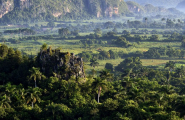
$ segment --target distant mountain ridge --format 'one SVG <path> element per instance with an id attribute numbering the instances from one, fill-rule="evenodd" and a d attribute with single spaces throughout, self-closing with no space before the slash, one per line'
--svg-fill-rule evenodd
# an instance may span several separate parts
<path id="1" fill-rule="evenodd" d="M 176 6 L 176 9 L 181 10 L 179 11 L 185 12 L 185 0 L 181 2 Z"/>
<path id="2" fill-rule="evenodd" d="M 68 17 L 69 18 L 76 18 L 81 17 L 83 18 L 88 16 L 91 17 L 111 17 L 115 15 L 123 15 L 129 12 L 127 5 L 123 0 L 0 0 L 0 18 L 2 18 L 0 22 L 2 21 L 6 21 L 9 23 L 14 23 L 20 21 L 30 21 L 37 20 L 35 21 L 44 20 L 48 20 L 58 18 Z"/>
<path id="3" fill-rule="evenodd" d="M 170 15 L 177 14 L 175 15 L 180 14 L 178 15 L 182 14 L 183 14 L 183 13 L 174 8 L 170 8 L 158 7 L 154 6 L 151 4 L 147 4 L 143 6 L 135 2 L 131 1 L 127 1 L 126 3 L 127 3 L 128 8 L 130 12 L 137 14 L 152 15 L 152 16 L 157 15 L 168 15 L 166 14 Z"/>
<path id="4" fill-rule="evenodd" d="M 162 6 L 170 8 L 171 7 L 176 7 L 178 4 L 179 3 L 183 1 L 184 0 L 124 0 L 127 1 L 133 1 L 143 5 L 147 4 L 151 4 L 155 6 Z"/>
<path id="5" fill-rule="evenodd" d="M 130 15 L 130 13 L 139 14 L 143 14 L 147 13 L 148 15 L 148 11 L 151 11 L 156 14 L 160 14 L 162 12 L 171 13 L 172 12 L 166 9 L 162 10 L 154 7 L 150 8 L 153 10 L 150 10 L 146 9 L 146 6 L 143 6 L 137 3 L 128 1 L 126 2 L 123 0 L 0 0 L 0 24 L 11 24 L 23 22 L 27 22 L 48 21 L 62 19 L 77 19 L 92 18 L 121 16 Z M 139 0 L 134 0 L 137 1 L 141 1 Z M 164 1 L 166 0 L 162 0 L 160 1 Z M 173 13 L 174 9 L 172 13 L 173 15 Z"/>

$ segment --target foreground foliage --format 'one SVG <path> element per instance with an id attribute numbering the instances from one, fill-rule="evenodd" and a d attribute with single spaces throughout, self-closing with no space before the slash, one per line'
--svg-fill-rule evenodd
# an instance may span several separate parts
<path id="1" fill-rule="evenodd" d="M 141 120 L 145 119 L 168 120 L 181 120 L 185 114 L 184 110 L 185 102 L 184 90 L 185 84 L 184 77 L 185 73 L 183 67 L 175 69 L 174 66 L 175 63 L 171 61 L 167 63 L 164 70 L 147 69 L 142 66 L 142 63 L 139 58 L 127 58 L 116 67 L 114 75 L 106 70 L 100 72 L 93 76 L 88 74 L 85 79 L 72 77 L 68 80 L 64 80 L 54 75 L 47 77 L 41 71 L 35 58 L 22 57 L 19 51 L 9 48 L 5 45 L 0 45 L 0 57 L 1 55 L 0 64 L 0 78 L 1 82 L 0 89 L 0 118 L 9 120 L 10 119 L 22 120 L 27 119 L 59 120 L 63 119 L 68 120 L 72 120 L 76 119 L 83 120 L 90 119 L 95 120 L 99 119 L 110 120 L 114 119 L 123 120 Z"/>

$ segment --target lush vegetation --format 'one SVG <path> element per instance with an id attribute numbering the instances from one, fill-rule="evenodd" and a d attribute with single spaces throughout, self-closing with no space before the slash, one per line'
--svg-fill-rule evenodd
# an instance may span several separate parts
<path id="1" fill-rule="evenodd" d="M 37 58 L 30 58 L 21 55 L 20 51 L 9 48 L 3 44 L 0 48 L 1 57 L 0 66 L 0 77 L 1 83 L 0 87 L 1 91 L 0 103 L 0 115 L 1 119 L 61 119 L 103 119 L 161 119 L 178 120 L 184 117 L 184 89 L 185 85 L 184 76 L 185 76 L 184 67 L 178 68 L 174 68 L 175 62 L 171 61 L 167 62 L 164 69 L 162 70 L 149 69 L 142 66 L 142 63 L 139 58 L 128 58 L 123 61 L 117 66 L 116 65 L 114 75 L 107 70 L 103 70 L 98 73 L 95 71 L 83 78 L 74 79 L 73 77 L 67 80 L 60 78 L 54 74 L 50 76 L 46 77 L 46 75 L 38 66 Z M 40 49 L 45 50 L 46 45 L 43 45 Z M 106 68 L 111 68 L 109 63 Z M 93 59 L 91 62 L 95 62 Z"/>
<path id="2" fill-rule="evenodd" d="M 117 0 L 111 1 L 113 0 L 96 0 L 92 1 L 88 0 L 73 0 L 69 1 L 63 0 L 32 0 L 28 1 L 12 0 L 8 0 L 8 2 L 12 5 L 13 9 L 9 9 L 8 14 L 6 14 L 0 19 L 0 23 L 3 24 L 10 24 L 30 22 L 47 21 L 55 21 L 63 19 L 63 20 L 70 19 L 82 19 L 87 18 L 85 19 L 92 18 L 96 18 L 98 14 L 103 17 L 109 17 L 109 13 L 109 12 L 113 11 L 113 7 L 118 7 L 120 15 L 124 15 L 128 13 L 128 9 L 126 3 L 123 1 Z M 1 7 L 0 11 L 2 12 L 4 11 L 3 7 L 8 7 L 3 5 L 6 4 L 6 1 L 1 1 L 0 6 Z M 111 7 L 111 11 L 108 11 L 109 7 Z"/>
<path id="3" fill-rule="evenodd" d="M 88 119 L 97 120 L 140 120 L 145 119 L 168 120 L 182 120 L 185 114 L 184 110 L 185 102 L 184 90 L 185 86 L 185 59 L 185 40 L 184 31 L 185 25 L 184 18 L 174 18 L 174 16 L 167 16 L 155 15 L 157 16 L 145 17 L 138 16 L 132 17 L 124 17 L 121 19 L 102 19 L 59 21 L 50 20 L 43 22 L 0 26 L 0 119 L 10 120 L 39 119 L 58 120 L 62 119 L 71 120 L 84 120 Z M 95 3 L 99 4 L 99 1 L 95 0 L 92 3 L 92 9 Z M 116 7 L 117 0 L 113 3 Z M 45 5 L 45 1 L 40 0 Z M 107 3 L 111 2 L 107 0 Z"/>

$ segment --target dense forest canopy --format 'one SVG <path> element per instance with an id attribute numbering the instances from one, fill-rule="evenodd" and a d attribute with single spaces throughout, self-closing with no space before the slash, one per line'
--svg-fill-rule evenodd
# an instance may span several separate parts
<path id="1" fill-rule="evenodd" d="M 86 78 L 80 77 L 71 76 L 71 78 L 65 79 L 61 76 L 66 76 L 70 72 L 72 67 L 68 66 L 68 60 L 75 60 L 67 58 L 68 52 L 63 60 L 65 65 L 60 67 L 57 72 L 53 69 L 53 74 L 49 75 L 45 70 L 52 70 L 49 68 L 44 69 L 41 64 L 46 60 L 42 58 L 55 56 L 58 50 L 47 49 L 47 44 L 42 45 L 40 54 L 34 58 L 30 58 L 21 55 L 20 51 L 9 48 L 3 44 L 0 47 L 0 77 L 1 83 L 0 87 L 1 91 L 0 104 L 0 119 L 50 119 L 66 119 L 70 120 L 75 119 L 105 119 L 109 120 L 116 119 L 159 119 L 163 120 L 167 119 L 172 120 L 183 118 L 184 114 L 184 99 L 185 101 L 184 92 L 184 87 L 185 83 L 184 78 L 185 75 L 184 70 L 184 66 L 175 70 L 174 66 L 175 62 L 171 61 L 166 64 L 165 69 L 160 71 L 143 67 L 142 63 L 138 57 L 136 58 L 130 57 L 121 62 L 115 69 L 121 76 L 119 77 L 114 76 L 109 70 L 104 70 L 100 71 L 99 75 L 95 75 L 89 74 Z M 80 69 L 75 68 L 76 70 L 77 74 Z"/>

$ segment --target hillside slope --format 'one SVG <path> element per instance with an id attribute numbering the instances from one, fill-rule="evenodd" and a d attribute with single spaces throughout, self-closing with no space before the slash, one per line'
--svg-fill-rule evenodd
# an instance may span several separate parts
<path id="1" fill-rule="evenodd" d="M 179 11 L 185 12 L 185 0 L 181 2 L 176 6 L 176 9 L 181 10 Z"/>
<path id="2" fill-rule="evenodd" d="M 126 2 L 128 7 L 129 11 L 137 15 L 139 14 L 146 15 L 175 15 L 179 14 L 179 15 L 183 14 L 183 13 L 174 8 L 171 8 L 157 7 L 150 4 L 147 4 L 143 6 L 135 2 L 131 1 L 128 1 Z"/>
<path id="3" fill-rule="evenodd" d="M 123 15 L 129 12 L 126 3 L 122 0 L 0 0 L 0 17 L 2 17 L 0 22 L 15 23 L 21 21 L 32 21 L 49 20 L 61 18 L 65 17 L 66 18 L 77 18 L 82 17 L 80 18 L 89 17 L 111 17 L 115 15 Z"/>
<path id="4" fill-rule="evenodd" d="M 64 20 L 69 19 L 77 19 L 92 18 L 107 17 L 122 16 L 127 15 L 131 13 L 143 15 L 168 14 L 175 14 L 179 12 L 174 9 L 175 10 L 170 10 L 160 7 L 155 7 L 152 5 L 147 5 L 143 6 L 137 3 L 132 1 L 128 1 L 126 2 L 123 0 L 0 0 L 0 24 L 11 24 L 20 23 L 27 22 L 25 23 L 31 22 L 44 21 L 48 21 L 62 19 Z M 137 1 L 145 1 L 143 0 L 134 0 Z M 164 2 L 166 0 L 160 0 Z"/>
<path id="5" fill-rule="evenodd" d="M 151 4 L 155 6 L 159 6 L 170 7 L 176 7 L 176 5 L 182 1 L 184 0 L 124 0 L 127 1 L 133 1 L 143 5 L 147 4 Z"/>

